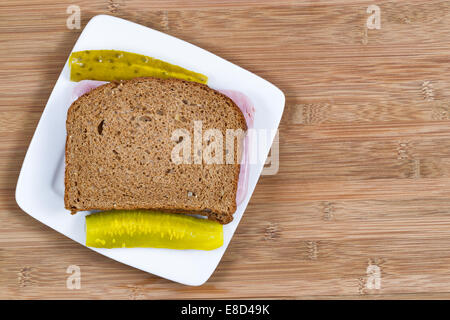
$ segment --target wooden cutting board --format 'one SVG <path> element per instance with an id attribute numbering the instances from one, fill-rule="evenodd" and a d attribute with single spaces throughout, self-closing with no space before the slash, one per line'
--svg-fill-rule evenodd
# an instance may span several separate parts
<path id="1" fill-rule="evenodd" d="M 371 298 L 450 298 L 450 101 L 450 2 L 446 1 L 319 1 L 255 1 L 200 0 L 187 2 L 179 0 L 146 0 L 75 1 L 81 10 L 81 29 L 67 29 L 68 7 L 73 1 L 55 0 L 0 0 L 0 298 Z M 227 251 L 213 276 L 202 287 L 190 287 L 171 282 L 115 262 L 77 244 L 35 220 L 19 209 L 14 198 L 15 186 L 24 156 L 52 88 L 81 30 L 92 16 L 105 13 L 124 18 L 162 31 L 204 48 L 265 78 L 282 89 L 288 99 L 279 132 L 279 172 L 261 177 L 247 210 Z M 79 266 L 81 273 L 81 289 L 67 289 L 68 266 Z M 377 8 L 367 8 L 373 4 L 378 5 L 381 24 L 377 26 Z"/>

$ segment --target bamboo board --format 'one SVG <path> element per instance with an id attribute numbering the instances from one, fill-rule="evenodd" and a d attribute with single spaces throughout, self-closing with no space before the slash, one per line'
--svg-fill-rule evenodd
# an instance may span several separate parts
<path id="1" fill-rule="evenodd" d="M 115 262 L 75 243 L 31 218 L 19 209 L 14 198 L 16 182 L 25 153 L 52 88 L 81 30 L 66 28 L 67 8 L 73 1 L 27 0 L 0 2 L 0 298 L 13 299 L 74 298 L 154 299 L 167 298 L 344 298 L 357 299 L 402 298 L 450 298 L 450 51 L 450 2 L 444 1 L 377 1 L 381 19 L 380 29 L 370 29 L 367 24 L 369 1 L 273 1 L 165 0 L 148 1 L 142 0 L 76 1 L 81 10 L 81 28 L 94 14 L 111 14 L 157 29 L 202 47 L 271 81 L 283 90 L 288 100 L 280 128 L 279 173 L 261 177 L 247 210 L 219 267 L 207 283 L 200 287 L 189 287 L 171 282 Z M 70 264 L 81 268 L 81 289 L 69 290 L 66 284 Z"/>

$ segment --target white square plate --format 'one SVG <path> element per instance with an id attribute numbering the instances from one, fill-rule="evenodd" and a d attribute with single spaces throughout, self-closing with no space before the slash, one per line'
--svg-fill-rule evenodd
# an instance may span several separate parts
<path id="1" fill-rule="evenodd" d="M 272 142 L 284 109 L 285 97 L 279 89 L 265 80 L 213 54 L 186 42 L 165 34 L 119 18 L 105 15 L 100 15 L 91 19 L 84 29 L 72 51 L 103 49 L 115 49 L 148 55 L 209 76 L 208 86 L 217 89 L 227 89 L 241 91 L 251 99 L 256 110 L 255 117 L 255 129 L 269 129 L 268 141 Z M 67 110 L 70 105 L 72 92 L 75 83 L 71 82 L 67 61 L 47 103 L 25 157 L 16 188 L 16 200 L 21 209 L 36 219 L 81 244 L 85 244 L 85 213 L 71 214 L 64 207 L 64 152 L 66 135 L 65 124 Z M 210 277 L 221 259 L 248 204 L 264 165 L 262 160 L 255 164 L 251 164 L 247 194 L 245 200 L 238 207 L 232 222 L 224 226 L 224 245 L 213 251 L 160 249 L 152 248 L 92 249 L 100 253 L 128 265 L 165 278 L 188 285 L 201 285 Z M 265 160 L 270 148 L 270 142 L 262 152 Z M 250 152 L 254 152 L 255 145 L 250 145 Z"/>

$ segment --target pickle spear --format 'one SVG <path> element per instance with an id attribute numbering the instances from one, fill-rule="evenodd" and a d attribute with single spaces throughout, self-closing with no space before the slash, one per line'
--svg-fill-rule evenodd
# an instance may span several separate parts
<path id="1" fill-rule="evenodd" d="M 91 214 L 86 217 L 86 246 L 100 248 L 117 248 L 148 247 L 159 248 L 182 249 L 213 250 L 223 245 L 223 226 L 217 222 L 186 215 L 165 213 L 147 210 L 113 210 Z"/>
<path id="2" fill-rule="evenodd" d="M 83 51 L 73 52 L 69 58 L 70 76 L 71 81 L 92 80 L 108 81 L 119 80 L 127 80 L 139 77 L 177 78 L 206 84 L 208 79 L 205 75 L 191 71 L 176 65 L 171 64 L 161 60 L 139 54 L 122 51 L 112 50 L 87 50 Z"/>

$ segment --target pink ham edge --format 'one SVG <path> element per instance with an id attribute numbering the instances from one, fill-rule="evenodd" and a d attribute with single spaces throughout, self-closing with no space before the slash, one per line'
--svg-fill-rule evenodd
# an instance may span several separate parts
<path id="1" fill-rule="evenodd" d="M 84 94 L 104 84 L 109 83 L 104 81 L 86 80 L 80 80 L 76 85 L 73 90 L 71 100 L 72 98 L 72 102 L 76 100 Z"/>
<path id="2" fill-rule="evenodd" d="M 243 152 L 241 164 L 241 168 L 238 181 L 238 185 L 236 197 L 236 201 L 237 205 L 241 204 L 247 195 L 249 175 L 249 156 L 250 136 L 247 134 L 244 140 L 243 145 Z M 254 126 L 254 116 L 255 110 L 251 101 L 246 95 L 238 91 L 230 90 L 218 90 L 222 93 L 232 99 L 242 112 L 245 118 L 247 125 L 248 129 L 252 129 Z"/>
<path id="3" fill-rule="evenodd" d="M 241 204 L 245 198 L 248 190 L 249 170 L 249 150 L 250 140 L 249 135 L 246 135 L 243 144 L 243 154 L 241 164 L 241 168 L 238 181 L 238 185 L 236 197 L 237 206 Z M 232 99 L 242 112 L 246 121 L 248 129 L 252 129 L 254 125 L 254 116 L 255 110 L 251 101 L 246 95 L 238 91 L 230 90 L 217 90 Z M 74 87 L 72 94 L 72 101 L 76 101 L 79 97 L 97 87 L 107 83 L 106 81 L 82 80 Z"/>

